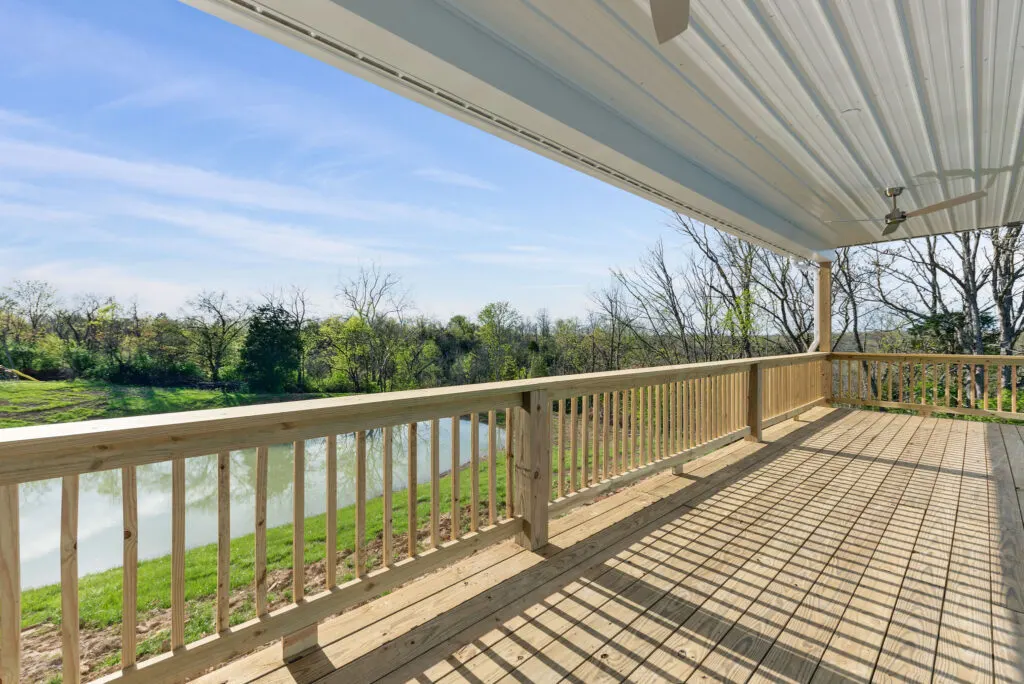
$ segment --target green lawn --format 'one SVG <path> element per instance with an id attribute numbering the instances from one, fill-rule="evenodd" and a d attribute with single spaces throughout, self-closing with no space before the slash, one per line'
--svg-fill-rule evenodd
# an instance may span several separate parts
<path id="1" fill-rule="evenodd" d="M 189 604 L 189 616 L 186 628 L 188 641 L 213 633 L 217 566 L 217 544 L 209 544 L 186 551 L 186 599 Z M 79 584 L 81 625 L 86 628 L 97 628 L 120 623 L 122 607 L 122 572 L 120 567 L 82 577 Z M 170 607 L 170 556 L 140 562 L 138 572 L 138 610 L 143 611 Z M 55 584 L 25 591 L 22 596 L 22 625 L 27 627 L 46 622 L 60 624 L 60 586 Z M 231 540 L 231 589 L 253 586 L 254 578 L 254 535 L 250 534 Z M 292 567 L 292 524 L 269 528 L 267 535 L 267 571 Z M 326 555 L 326 515 L 318 515 L 305 520 L 305 558 L 307 565 L 323 560 Z M 339 551 L 352 552 L 355 544 L 354 506 L 349 506 L 338 510 L 338 529 Z M 383 499 L 378 498 L 367 501 L 367 540 L 374 540 L 381 536 L 383 517 Z M 407 531 L 407 495 L 403 491 L 395 493 L 393 501 L 393 527 L 396 537 Z M 417 488 L 417 514 L 421 530 L 429 526 L 430 490 L 428 483 Z M 506 489 L 503 454 L 499 459 L 496 482 L 499 515 L 503 515 Z M 469 504 L 471 486 L 469 469 L 465 467 L 460 474 L 461 503 L 464 508 Z M 441 478 L 441 511 L 451 511 L 451 475 Z M 254 618 L 254 606 L 250 599 L 232 613 L 232 624 Z M 487 510 L 487 464 L 481 463 L 481 511 Z M 350 561 L 339 570 L 339 580 L 345 581 L 354 577 Z M 469 529 L 468 514 L 464 511 L 461 518 L 463 532 Z M 370 567 L 381 565 L 381 557 L 370 557 Z M 405 553 L 404 544 L 395 553 Z"/>
<path id="2" fill-rule="evenodd" d="M 100 382 L 76 381 L 20 382 L 0 382 L 0 428 L 79 421 L 86 420 L 277 402 L 326 396 L 321 394 L 266 394 L 193 389 L 118 386 Z"/>

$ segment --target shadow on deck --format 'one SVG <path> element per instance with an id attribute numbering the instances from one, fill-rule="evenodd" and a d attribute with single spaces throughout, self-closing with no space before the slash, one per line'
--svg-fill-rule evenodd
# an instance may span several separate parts
<path id="1" fill-rule="evenodd" d="M 820 408 L 767 430 L 764 444 L 737 443 L 688 464 L 684 476 L 661 473 L 551 522 L 551 543 L 537 554 L 505 542 L 321 625 L 319 647 L 291 664 L 281 664 L 279 646 L 268 648 L 204 677 L 204 681 L 314 682 L 599 681 L 867 681 L 873 679 L 1024 682 L 1024 532 L 1017 486 L 1024 486 L 1024 439 L 1018 427 L 869 412 Z"/>

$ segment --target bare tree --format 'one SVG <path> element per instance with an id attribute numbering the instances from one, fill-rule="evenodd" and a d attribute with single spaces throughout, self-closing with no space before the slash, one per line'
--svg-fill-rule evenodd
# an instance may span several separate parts
<path id="1" fill-rule="evenodd" d="M 238 300 L 230 300 L 225 292 L 204 291 L 187 302 L 188 309 L 184 312 L 184 328 L 194 355 L 198 362 L 208 372 L 212 382 L 220 382 L 221 372 L 230 360 L 244 334 L 249 307 Z"/>
<path id="2" fill-rule="evenodd" d="M 1012 355 L 1024 327 L 1024 240 L 1022 240 L 1022 227 L 1018 225 L 1010 227 L 990 230 L 988 234 L 991 245 L 988 261 L 990 273 L 991 294 L 999 328 L 999 349 L 1001 355 Z M 1002 384 L 1003 388 L 1010 388 L 1011 382 L 1010 367 L 1003 367 Z"/>
<path id="3" fill-rule="evenodd" d="M 375 263 L 367 267 L 361 267 L 356 275 L 339 286 L 338 295 L 347 306 L 351 315 L 359 318 L 365 325 L 369 333 L 365 340 L 367 353 L 364 361 L 372 379 L 381 390 L 388 391 L 394 377 L 396 368 L 396 358 L 405 336 L 404 320 L 412 307 L 407 293 L 403 287 L 400 279 L 396 274 L 384 271 Z"/>
<path id="4" fill-rule="evenodd" d="M 45 320 L 52 312 L 57 303 L 57 293 L 55 288 L 47 282 L 39 280 L 15 280 L 9 290 L 9 294 L 16 304 L 19 313 L 25 317 L 29 324 L 30 334 L 33 338 L 39 333 Z"/>

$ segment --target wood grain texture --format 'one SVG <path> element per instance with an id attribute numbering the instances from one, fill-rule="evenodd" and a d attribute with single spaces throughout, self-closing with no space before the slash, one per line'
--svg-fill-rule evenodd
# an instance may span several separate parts
<path id="1" fill-rule="evenodd" d="M 305 440 L 300 440 L 293 443 L 293 530 L 292 553 L 292 601 L 301 602 L 305 595 L 305 559 L 304 555 L 305 537 Z"/>
<path id="2" fill-rule="evenodd" d="M 471 415 L 470 424 L 470 433 L 471 437 L 470 452 L 470 531 L 475 532 L 479 529 L 480 503 L 479 497 L 480 487 L 480 446 L 479 423 L 479 414 L 475 412 Z"/>
<path id="3" fill-rule="evenodd" d="M 439 440 L 440 424 L 438 419 L 433 419 L 431 423 L 430 450 L 430 530 L 431 548 L 436 548 L 441 544 L 440 525 L 440 444 Z"/>
<path id="4" fill-rule="evenodd" d="M 497 475 L 497 415 L 496 411 L 492 410 L 488 412 L 488 451 L 487 455 L 488 461 L 488 519 L 490 525 L 494 525 L 497 520 L 497 489 L 496 485 Z"/>
<path id="5" fill-rule="evenodd" d="M 460 416 L 453 416 L 451 420 L 451 434 L 450 438 L 451 446 L 450 469 L 451 504 L 450 515 L 450 540 L 455 541 L 459 538 L 461 530 L 461 485 L 460 481 L 461 467 L 461 444 L 460 433 L 461 423 Z"/>
<path id="6" fill-rule="evenodd" d="M 138 585 L 137 571 L 138 565 L 138 533 L 137 476 L 135 467 L 130 466 L 122 469 L 121 473 L 122 493 L 123 535 L 122 590 L 121 659 L 123 667 L 132 667 L 136 661 L 137 591 Z"/>
<path id="7" fill-rule="evenodd" d="M 181 648 L 185 642 L 185 622 L 186 618 L 185 593 L 185 521 L 186 508 L 185 491 L 185 458 L 179 458 L 172 461 L 171 560 L 171 637 L 170 642 L 172 650 Z"/>
<path id="8" fill-rule="evenodd" d="M 62 664 L 63 682 L 74 684 L 81 681 L 81 661 L 79 629 L 78 551 L 79 489 L 79 476 L 72 475 L 62 478 L 60 555 L 61 586 L 61 618 Z"/>
<path id="9" fill-rule="evenodd" d="M 230 514 L 230 452 L 220 452 L 217 458 L 218 467 L 217 490 L 217 521 L 218 527 L 217 548 L 218 552 L 216 602 L 216 631 L 223 631 L 229 627 L 230 617 L 230 553 L 231 549 Z"/>
<path id="10" fill-rule="evenodd" d="M 393 435 L 394 429 L 391 425 L 383 428 L 382 445 L 382 532 L 382 564 L 389 565 L 394 564 L 395 558 L 393 535 Z"/>
<path id="11" fill-rule="evenodd" d="M 338 510 L 337 493 L 337 437 L 334 433 L 326 437 L 325 451 L 326 503 L 325 528 L 325 589 L 337 585 L 337 557 L 338 553 L 337 536 L 338 531 L 337 514 Z"/>
<path id="12" fill-rule="evenodd" d="M 268 612 L 267 595 L 267 506 L 269 451 L 267 446 L 259 446 L 257 452 L 255 498 L 254 545 L 254 594 L 257 616 L 263 616 Z"/>
<path id="13" fill-rule="evenodd" d="M 18 485 L 0 485 L 0 680 L 3 684 L 19 682 L 20 674 L 21 596 L 19 525 L 19 498 Z"/>
<path id="14" fill-rule="evenodd" d="M 354 481 L 355 489 L 354 532 L 354 552 L 353 556 L 354 572 L 357 578 L 362 577 L 366 572 L 367 567 L 366 548 L 366 495 L 367 481 L 366 476 L 367 444 L 365 431 L 357 431 L 355 435 L 355 477 Z"/>
<path id="15" fill-rule="evenodd" d="M 417 468 L 418 452 L 418 431 L 417 422 L 408 423 L 407 435 L 407 554 L 410 559 L 417 554 L 417 538 L 418 522 L 417 518 L 418 490 Z"/>

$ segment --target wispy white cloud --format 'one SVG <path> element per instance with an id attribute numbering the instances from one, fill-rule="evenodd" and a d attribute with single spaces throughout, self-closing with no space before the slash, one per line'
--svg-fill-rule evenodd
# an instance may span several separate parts
<path id="1" fill-rule="evenodd" d="M 281 259 L 342 265 L 355 265 L 370 260 L 376 260 L 395 268 L 420 263 L 420 258 L 411 254 L 369 241 L 344 240 L 309 228 L 254 219 L 222 212 L 215 212 L 163 205 L 134 202 L 121 202 L 116 207 L 117 213 L 143 219 L 163 222 L 193 230 L 208 238 L 214 239 L 231 246 L 233 256 L 239 250 L 263 255 L 273 262 Z"/>
<path id="2" fill-rule="evenodd" d="M 368 222 L 411 222 L 430 229 L 448 231 L 493 232 L 507 230 L 503 225 L 450 211 L 400 202 L 337 195 L 329 196 L 322 191 L 301 186 L 245 177 L 183 165 L 132 160 L 59 146 L 37 144 L 9 138 L 0 138 L 0 169 L 31 178 L 72 178 L 91 183 L 112 184 L 185 199 L 215 202 L 250 208 Z"/>
<path id="3" fill-rule="evenodd" d="M 479 178 L 471 175 L 442 169 L 434 167 L 418 169 L 412 173 L 418 177 L 434 182 L 447 185 L 490 191 L 494 191 L 498 189 L 496 185 Z"/>

